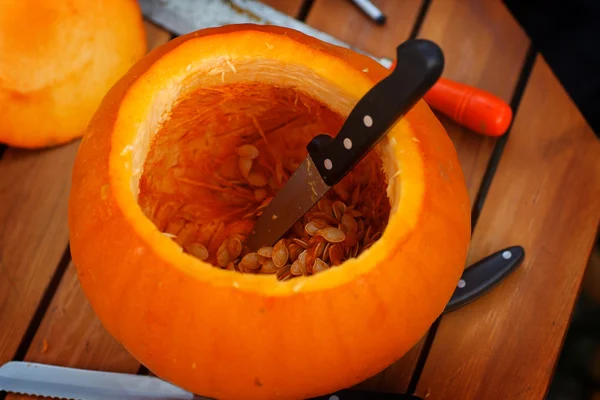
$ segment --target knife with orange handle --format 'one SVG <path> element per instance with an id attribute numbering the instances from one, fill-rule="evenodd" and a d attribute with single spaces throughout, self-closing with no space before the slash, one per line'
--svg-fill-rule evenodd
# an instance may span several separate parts
<path id="1" fill-rule="evenodd" d="M 439 78 L 432 88 L 424 95 L 423 99 L 433 109 L 443 114 L 460 125 L 465 127 L 474 132 L 487 136 L 496 137 L 504 134 L 510 125 L 513 115 L 511 107 L 502 99 L 488 92 L 472 86 L 443 78 Z M 390 68 L 394 68 L 395 60 Z"/>

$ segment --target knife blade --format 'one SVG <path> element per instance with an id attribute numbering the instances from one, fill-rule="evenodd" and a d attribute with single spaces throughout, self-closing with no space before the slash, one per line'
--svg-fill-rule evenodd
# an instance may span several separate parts
<path id="1" fill-rule="evenodd" d="M 444 64 L 444 58 L 441 49 L 432 41 L 421 39 L 412 39 L 404 42 L 397 47 L 397 60 L 393 71 L 369 90 L 356 104 L 348 116 L 340 130 L 334 138 L 324 134 L 316 136 L 307 146 L 308 155 L 257 220 L 248 240 L 248 245 L 251 251 L 255 251 L 262 246 L 271 246 L 280 238 L 338 182 L 383 138 L 388 131 L 435 83 L 441 75 Z"/>
<path id="2" fill-rule="evenodd" d="M 392 60 L 373 56 L 330 35 L 314 28 L 265 4 L 255 0 L 203 0 L 200 7 L 198 0 L 138 0 L 144 17 L 150 20 L 177 35 L 182 35 L 197 30 L 224 25 L 248 23 L 269 25 L 284 26 L 299 31 L 328 43 L 347 48 L 371 58 L 388 68 L 392 66 Z"/>
<path id="3" fill-rule="evenodd" d="M 39 396 L 54 397 L 68 399 L 95 400 L 118 399 L 128 400 L 139 399 L 200 400 L 209 398 L 196 396 L 182 389 L 156 377 L 110 372 L 88 370 L 25 362 L 12 361 L 0 366 L 0 389 L 8 392 Z"/>
<path id="4" fill-rule="evenodd" d="M 198 396 L 170 384 L 156 377 L 88 370 L 34 363 L 16 361 L 12 361 L 0 366 L 0 391 L 6 391 L 12 393 L 77 400 L 177 400 L 181 399 L 200 400 L 211 400 L 211 398 Z M 345 389 L 323 396 L 313 397 L 307 400 L 350 400 L 370 398 L 376 400 L 421 400 L 421 398 L 410 394 L 380 393 L 351 389 Z"/>

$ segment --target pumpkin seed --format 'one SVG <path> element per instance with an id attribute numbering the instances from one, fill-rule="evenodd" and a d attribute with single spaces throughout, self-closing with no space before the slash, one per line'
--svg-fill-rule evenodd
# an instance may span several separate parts
<path id="1" fill-rule="evenodd" d="M 254 190 L 253 194 L 256 201 L 262 201 L 266 198 L 267 194 L 267 190 L 263 188 L 258 188 Z"/>
<path id="2" fill-rule="evenodd" d="M 321 220 L 326 223 L 329 224 L 333 225 L 337 225 L 339 221 L 331 215 L 328 214 L 324 212 L 311 212 L 306 214 L 310 221 L 317 219 Z"/>
<path id="3" fill-rule="evenodd" d="M 321 257 L 323 259 L 326 263 L 329 257 L 329 249 L 331 245 L 331 243 L 327 242 L 323 251 L 323 253 Z"/>
<path id="4" fill-rule="evenodd" d="M 339 201 L 337 201 L 332 204 L 333 213 L 335 218 L 339 221 L 345 213 L 346 211 L 346 206 L 343 202 Z"/>
<path id="5" fill-rule="evenodd" d="M 249 270 L 253 270 L 259 268 L 260 264 L 259 263 L 259 255 L 256 253 L 247 253 L 242 259 L 239 263 L 240 268 L 248 269 Z"/>
<path id="6" fill-rule="evenodd" d="M 259 253 L 258 260 L 260 261 L 258 261 L 261 266 L 265 264 L 265 263 L 271 259 L 271 258 L 266 257 L 262 256 Z"/>
<path id="7" fill-rule="evenodd" d="M 304 234 L 304 229 L 301 223 L 299 222 L 297 222 L 293 225 L 292 229 L 293 235 L 298 238 L 302 237 Z"/>
<path id="8" fill-rule="evenodd" d="M 226 270 L 233 271 L 235 270 L 235 266 L 234 262 L 230 261 L 225 268 Z"/>
<path id="9" fill-rule="evenodd" d="M 333 265 L 340 265 L 343 260 L 344 252 L 342 246 L 338 244 L 333 244 L 329 249 L 329 258 L 332 266 Z"/>
<path id="10" fill-rule="evenodd" d="M 351 215 L 356 218 L 361 217 L 363 217 L 363 214 L 358 210 L 354 209 L 353 208 L 350 212 Z"/>
<path id="11" fill-rule="evenodd" d="M 288 248 L 289 256 L 289 258 L 292 262 L 297 260 L 298 256 L 303 250 L 303 248 L 297 244 L 296 243 L 292 243 Z"/>
<path id="12" fill-rule="evenodd" d="M 217 260 L 218 265 L 224 268 L 230 262 L 230 258 L 228 248 L 228 239 L 225 239 L 219 247 L 216 254 Z"/>
<path id="13" fill-rule="evenodd" d="M 343 231 L 337 228 L 333 227 L 327 227 L 323 229 L 322 229 L 317 232 L 318 235 L 322 237 L 326 240 L 331 243 L 339 243 L 344 241 L 346 236 Z"/>
<path id="14" fill-rule="evenodd" d="M 346 232 L 346 237 L 344 241 L 344 242 L 347 246 L 351 247 L 357 244 L 358 241 L 356 232 L 355 231 L 351 231 L 347 233 Z"/>
<path id="15" fill-rule="evenodd" d="M 315 257 L 319 258 L 322 257 L 326 246 L 326 242 L 322 241 L 315 246 L 315 250 L 314 251 Z"/>
<path id="16" fill-rule="evenodd" d="M 306 224 L 304 230 L 311 236 L 315 236 L 319 230 L 326 228 L 328 225 L 325 223 L 319 220 L 315 219 Z"/>
<path id="17" fill-rule="evenodd" d="M 252 160 L 258 157 L 259 155 L 259 150 L 254 146 L 250 144 L 246 144 L 237 148 L 236 151 L 239 156 L 246 159 Z"/>
<path id="18" fill-rule="evenodd" d="M 347 228 L 347 231 L 352 232 L 357 232 L 358 230 L 358 224 L 355 218 L 348 214 L 344 214 L 341 219 L 341 223 Z"/>
<path id="19" fill-rule="evenodd" d="M 247 179 L 249 178 L 249 175 L 252 168 L 253 162 L 251 159 L 243 158 L 239 158 L 238 161 L 238 167 L 242 176 Z"/>
<path id="20" fill-rule="evenodd" d="M 241 240 L 237 237 L 232 237 L 234 238 L 230 238 L 227 249 L 229 254 L 229 257 L 233 260 L 237 259 L 241 254 L 242 252 L 242 245 Z"/>
<path id="21" fill-rule="evenodd" d="M 190 254 L 199 259 L 202 261 L 204 261 L 208 258 L 209 254 L 208 249 L 207 251 L 206 247 L 199 243 L 192 243 L 186 246 L 185 245 L 185 250 Z"/>
<path id="22" fill-rule="evenodd" d="M 301 247 L 301 248 L 306 249 L 309 247 L 308 243 L 302 240 L 297 238 L 293 238 L 294 243 Z"/>
<path id="23" fill-rule="evenodd" d="M 277 267 L 281 267 L 285 265 L 288 261 L 289 257 L 289 251 L 285 243 L 285 239 L 282 239 L 277 242 L 273 248 L 272 255 L 272 259 L 274 263 Z"/>
<path id="24" fill-rule="evenodd" d="M 315 259 L 316 259 L 315 254 L 315 248 L 313 247 L 310 252 L 307 250 L 306 256 L 304 262 L 304 266 L 307 268 L 302 272 L 306 275 L 312 275 L 313 271 L 312 270 Z M 302 263 L 301 266 L 302 268 Z"/>
<path id="25" fill-rule="evenodd" d="M 326 198 L 324 198 L 318 202 L 317 206 L 320 211 L 325 213 L 330 216 L 333 216 L 332 201 Z"/>
<path id="26" fill-rule="evenodd" d="M 358 219 L 357 224 L 357 232 L 361 232 L 364 233 L 364 221 L 362 219 Z"/>
<path id="27" fill-rule="evenodd" d="M 297 257 L 299 258 L 295 261 L 297 262 L 300 269 L 302 275 L 308 275 L 307 268 L 307 261 L 308 255 L 307 250 L 305 250 Z"/>
<path id="28" fill-rule="evenodd" d="M 299 276 L 302 275 L 302 271 L 300 267 L 300 262 L 297 260 L 293 262 L 290 269 L 290 273 L 295 276 Z"/>
<path id="29" fill-rule="evenodd" d="M 268 274 L 272 274 L 278 271 L 279 267 L 275 265 L 273 261 L 271 260 L 267 260 L 267 262 L 263 264 L 260 270 L 261 273 Z"/>
<path id="30" fill-rule="evenodd" d="M 260 256 L 267 258 L 271 258 L 273 253 L 273 247 L 271 246 L 266 246 L 258 249 L 257 252 Z"/>
<path id="31" fill-rule="evenodd" d="M 276 274 L 276 278 L 280 281 L 285 281 L 291 279 L 292 276 L 291 271 L 291 265 L 287 265 L 277 270 Z"/>
<path id="32" fill-rule="evenodd" d="M 266 185 L 267 185 L 267 179 L 264 174 L 261 173 L 261 172 L 251 171 L 247 177 L 248 181 L 249 184 L 254 187 L 262 187 Z"/>
<path id="33" fill-rule="evenodd" d="M 314 263 L 313 266 L 313 273 L 315 274 L 326 270 L 329 269 L 329 265 L 325 262 L 319 258 L 317 258 Z"/>

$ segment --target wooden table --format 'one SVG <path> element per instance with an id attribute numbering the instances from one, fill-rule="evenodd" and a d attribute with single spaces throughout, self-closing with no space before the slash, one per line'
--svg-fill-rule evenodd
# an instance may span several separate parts
<path id="1" fill-rule="evenodd" d="M 385 0 L 375 1 L 388 16 L 387 26 L 377 27 L 346 0 L 315 0 L 310 9 L 300 0 L 269 0 L 270 4 L 293 16 L 306 16 L 307 23 L 378 56 L 393 57 L 396 44 L 414 35 L 439 42 L 446 55 L 445 77 L 480 87 L 509 101 L 516 113 L 510 133 L 498 139 L 482 137 L 441 118 L 458 151 L 471 197 L 474 229 L 469 263 L 509 245 L 523 245 L 527 256 L 520 269 L 489 294 L 459 310 L 442 317 L 419 344 L 394 365 L 359 386 L 377 391 L 412 392 L 429 399 L 542 399 L 547 389 L 578 292 L 600 218 L 600 144 L 541 56 L 532 49 L 525 33 L 498 0 Z M 78 143 L 35 152 L 6 148 L 0 160 L 0 362 L 23 360 L 101 370 L 140 373 L 148 372 L 106 333 L 84 297 L 69 257 L 67 211 L 71 169 Z M 150 47 L 158 46 L 172 38 L 169 33 L 147 23 Z"/>

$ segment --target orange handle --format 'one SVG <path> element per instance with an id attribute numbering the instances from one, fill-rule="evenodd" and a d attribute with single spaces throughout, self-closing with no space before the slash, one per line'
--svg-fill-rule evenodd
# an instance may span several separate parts
<path id="1" fill-rule="evenodd" d="M 498 97 L 490 93 L 468 85 L 452 81 L 441 77 L 424 97 L 425 101 L 434 109 L 444 114 L 459 124 L 477 133 L 488 136 L 501 136 L 507 131 L 512 119 L 512 111 L 509 105 Z"/>
<path id="2" fill-rule="evenodd" d="M 506 102 L 493 94 L 471 86 L 446 79 L 441 77 L 424 97 L 429 106 L 450 118 L 459 124 L 477 133 L 488 136 L 501 136 L 506 132 L 512 120 L 512 110 Z M 395 60 L 390 68 L 395 68 Z"/>

